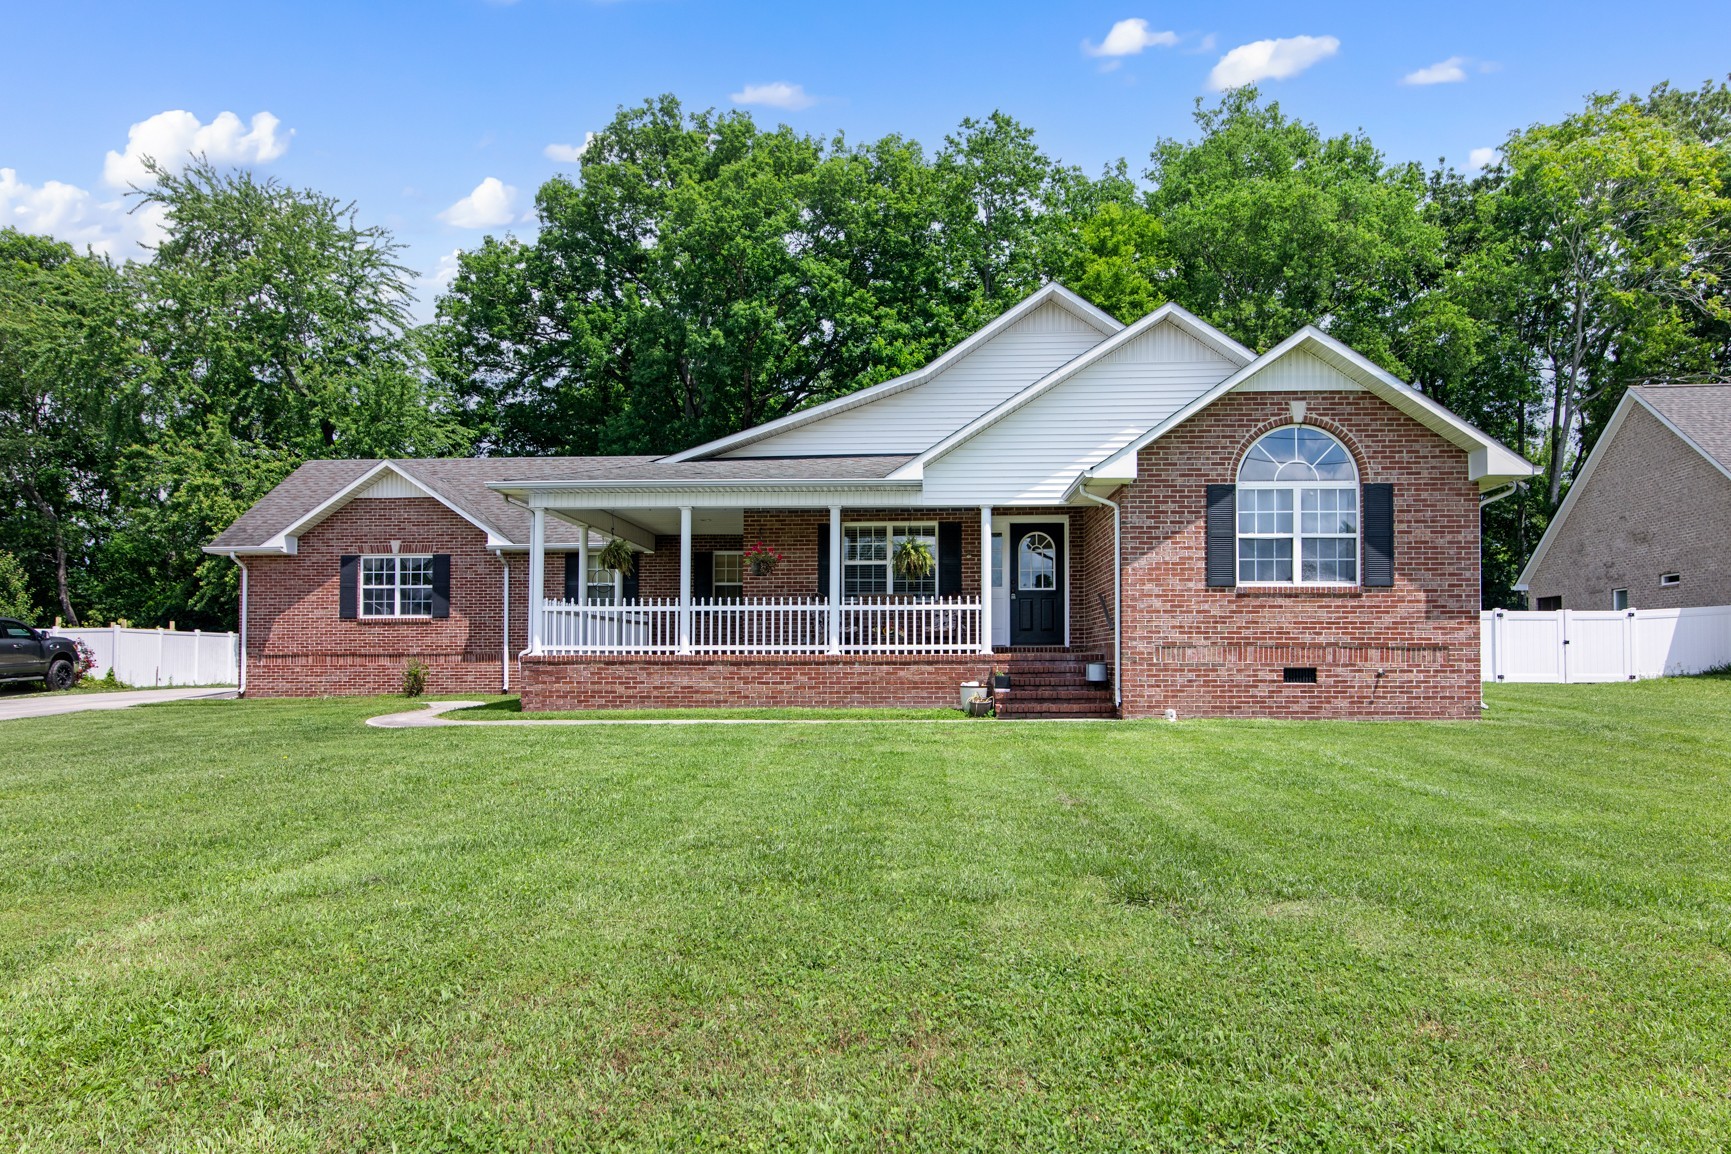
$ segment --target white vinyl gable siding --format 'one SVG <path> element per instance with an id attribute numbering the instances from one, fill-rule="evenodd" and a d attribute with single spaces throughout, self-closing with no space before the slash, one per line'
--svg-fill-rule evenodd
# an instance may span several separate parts
<path id="1" fill-rule="evenodd" d="M 1048 503 L 1060 501 L 1079 473 L 1107 458 L 1235 372 L 1240 367 L 1171 323 L 1160 323 L 924 466 L 924 496 L 934 502 Z"/>
<path id="2" fill-rule="evenodd" d="M 780 456 L 918 453 L 1107 338 L 1098 328 L 1061 306 L 1047 302 L 930 381 L 753 443 L 723 455 L 743 458 Z"/>
<path id="3" fill-rule="evenodd" d="M 425 489 L 393 470 L 385 470 L 371 482 L 353 495 L 355 499 L 423 498 L 429 496 Z"/>
<path id="4" fill-rule="evenodd" d="M 1306 350 L 1298 349 L 1272 363 L 1232 391 L 1255 392 L 1327 391 L 1363 391 L 1363 386 L 1329 363 Z"/>

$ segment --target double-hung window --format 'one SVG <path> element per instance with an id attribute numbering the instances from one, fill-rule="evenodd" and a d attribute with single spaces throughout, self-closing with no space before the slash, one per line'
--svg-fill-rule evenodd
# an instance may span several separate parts
<path id="1" fill-rule="evenodd" d="M 1351 585 L 1359 581 L 1359 519 L 1358 476 L 1351 456 L 1336 439 L 1314 427 L 1299 425 L 1277 429 L 1258 440 L 1247 454 L 1238 472 L 1237 501 L 1238 582 L 1246 584 Z"/>
<path id="2" fill-rule="evenodd" d="M 935 596 L 937 592 L 937 576 L 935 570 L 922 579 L 905 578 L 895 573 L 894 559 L 897 548 L 907 541 L 923 542 L 935 559 L 937 551 L 937 528 L 935 523 L 890 523 L 886 524 L 849 524 L 843 526 L 843 595 L 847 598 L 874 596 Z"/>
<path id="3" fill-rule="evenodd" d="M 743 600 L 743 580 L 742 553 L 735 551 L 718 551 L 712 554 L 712 594 L 715 601 L 738 602 Z"/>
<path id="4" fill-rule="evenodd" d="M 365 617 L 428 617 L 433 613 L 433 558 L 429 555 L 380 555 L 360 558 L 360 616 Z"/>

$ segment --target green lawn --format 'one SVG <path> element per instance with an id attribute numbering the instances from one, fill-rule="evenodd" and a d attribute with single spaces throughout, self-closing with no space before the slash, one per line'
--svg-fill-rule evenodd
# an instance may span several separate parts
<path id="1" fill-rule="evenodd" d="M 1497 687 L 1481 724 L 1157 723 L 369 730 L 360 721 L 402 701 L 206 702 L 0 724 L 0 1149 L 471 1150 L 584 1148 L 1718 1150 L 1731 1121 L 1731 680 L 1698 679 L 1595 687 Z"/>
<path id="2" fill-rule="evenodd" d="M 463 721 L 536 720 L 680 720 L 697 719 L 734 720 L 898 720 L 980 722 L 990 720 L 985 718 L 971 718 L 954 708 L 911 709 L 907 708 L 867 708 L 845 709 L 803 708 L 713 708 L 545 711 L 525 715 L 519 698 L 510 697 L 447 713 L 450 718 Z"/>

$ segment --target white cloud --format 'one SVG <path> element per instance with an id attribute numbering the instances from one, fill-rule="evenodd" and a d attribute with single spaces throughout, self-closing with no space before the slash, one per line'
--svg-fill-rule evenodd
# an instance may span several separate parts
<path id="1" fill-rule="evenodd" d="M 26 233 L 51 236 L 81 249 L 88 247 L 117 259 L 145 257 L 140 246 L 158 243 L 164 234 L 164 209 L 159 205 L 146 205 L 129 212 L 130 204 L 122 198 L 103 200 L 88 190 L 51 179 L 38 187 L 20 181 L 14 168 L 0 168 L 0 227 L 8 225 Z"/>
<path id="2" fill-rule="evenodd" d="M 1339 49 L 1339 40 L 1333 36 L 1299 36 L 1290 38 L 1266 39 L 1235 47 L 1220 59 L 1209 74 L 1209 86 L 1216 91 L 1237 88 L 1266 79 L 1285 79 L 1297 75 L 1316 63 L 1334 55 Z"/>
<path id="3" fill-rule="evenodd" d="M 1482 147 L 1471 149 L 1468 159 L 1468 171 L 1479 171 L 1495 163 L 1498 157 L 1498 149 L 1490 147 Z"/>
<path id="4" fill-rule="evenodd" d="M 1464 82 L 1467 78 L 1465 66 L 1468 62 L 1467 58 L 1459 56 L 1452 56 L 1447 59 L 1409 73 L 1403 77 L 1401 83 L 1406 85 L 1419 86 Z"/>
<path id="5" fill-rule="evenodd" d="M 440 256 L 435 267 L 418 278 L 418 284 L 430 290 L 431 294 L 445 293 L 460 271 L 460 257 L 463 249 L 458 248 Z"/>
<path id="6" fill-rule="evenodd" d="M 125 152 L 107 151 L 102 178 L 109 185 L 119 189 L 151 182 L 144 161 L 152 158 L 171 170 L 182 168 L 194 155 L 204 155 L 217 164 L 257 164 L 277 159 L 287 150 L 293 130 L 279 133 L 280 119 L 268 112 L 257 112 L 246 126 L 234 112 L 223 111 L 208 124 L 202 124 L 192 112 L 171 109 L 130 126 Z"/>
<path id="7" fill-rule="evenodd" d="M 815 103 L 815 98 L 806 93 L 802 85 L 778 81 L 764 84 L 746 84 L 741 91 L 730 94 L 729 99 L 737 105 L 757 105 L 792 110 L 804 109 Z"/>
<path id="8" fill-rule="evenodd" d="M 556 143 L 549 144 L 543 149 L 544 156 L 553 161 L 565 163 L 577 163 L 597 135 L 593 132 L 586 132 L 583 143 L 579 145 Z"/>
<path id="9" fill-rule="evenodd" d="M 439 220 L 459 228 L 484 228 L 500 226 L 511 223 L 515 216 L 514 205 L 517 189 L 505 184 L 495 177 L 487 177 L 470 194 L 460 199 L 438 215 Z"/>
<path id="10" fill-rule="evenodd" d="M 1084 39 L 1082 49 L 1088 56 L 1116 58 L 1139 54 L 1148 47 L 1172 47 L 1180 41 L 1177 33 L 1170 31 L 1149 31 L 1147 19 L 1131 18 L 1115 22 L 1101 43 L 1096 45 Z"/>

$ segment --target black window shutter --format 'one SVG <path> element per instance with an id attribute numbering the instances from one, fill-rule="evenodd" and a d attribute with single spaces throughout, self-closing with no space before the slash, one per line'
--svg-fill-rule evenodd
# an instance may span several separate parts
<path id="1" fill-rule="evenodd" d="M 1206 530 L 1206 584 L 1210 587 L 1232 587 L 1236 585 L 1236 493 L 1234 485 L 1208 485 L 1207 489 Z"/>
<path id="2" fill-rule="evenodd" d="M 817 553 L 817 595 L 821 598 L 827 599 L 830 588 L 830 580 L 829 576 L 831 560 L 830 551 L 831 542 L 830 535 L 830 527 L 827 523 L 818 526 Z"/>
<path id="3" fill-rule="evenodd" d="M 343 555 L 340 559 L 339 612 L 340 619 L 354 619 L 358 617 L 358 583 L 359 555 Z"/>
<path id="4" fill-rule="evenodd" d="M 1394 537 L 1392 485 L 1384 483 L 1362 485 L 1362 501 L 1363 561 L 1362 584 L 1366 587 L 1391 587 L 1394 583 L 1393 561 Z"/>
<path id="5" fill-rule="evenodd" d="M 450 614 L 450 554 L 434 554 L 432 558 L 432 608 L 431 617 L 436 618 L 448 618 Z"/>
<path id="6" fill-rule="evenodd" d="M 563 555 L 564 567 L 563 598 L 568 601 L 580 601 L 584 594 L 584 576 L 579 560 L 579 554 L 575 552 L 568 552 Z"/>
<path id="7" fill-rule="evenodd" d="M 632 602 L 638 601 L 640 588 L 639 579 L 645 554 L 635 551 L 632 558 L 633 563 L 629 573 L 623 576 L 622 585 L 622 596 L 625 601 Z"/>
<path id="8" fill-rule="evenodd" d="M 955 522 L 940 522 L 937 527 L 937 590 L 939 596 L 953 597 L 962 595 L 962 524 Z"/>
<path id="9" fill-rule="evenodd" d="M 692 555 L 692 597 L 707 599 L 714 597 L 713 586 L 713 551 L 694 551 Z"/>

